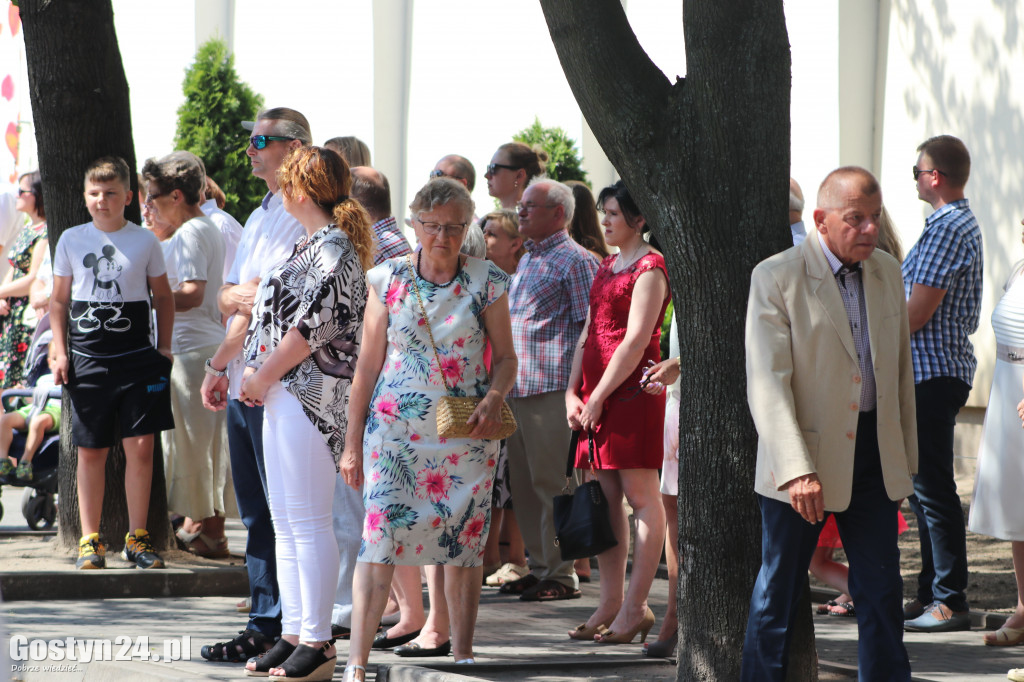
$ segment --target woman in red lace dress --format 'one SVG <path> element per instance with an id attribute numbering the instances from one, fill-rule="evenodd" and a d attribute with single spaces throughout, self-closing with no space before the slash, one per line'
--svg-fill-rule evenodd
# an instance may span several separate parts
<path id="1" fill-rule="evenodd" d="M 602 580 L 599 606 L 586 622 L 569 632 L 569 637 L 609 643 L 630 643 L 639 631 L 643 642 L 655 619 L 646 602 L 660 557 L 665 530 L 665 514 L 660 500 L 658 471 L 663 459 L 664 394 L 652 395 L 638 389 L 644 369 L 660 360 L 659 343 L 661 325 L 670 296 L 664 258 L 642 238 L 649 227 L 621 181 L 599 193 L 598 203 L 607 244 L 618 247 L 619 253 L 604 259 L 590 291 L 590 313 L 574 355 L 566 401 L 568 423 L 575 430 L 583 429 L 594 435 L 596 476 L 609 502 L 612 524 L 620 544 L 597 556 Z M 631 506 L 637 523 L 633 568 L 628 590 L 624 590 L 626 561 L 629 547 L 629 524 L 622 504 L 623 494 Z M 589 469 L 587 438 L 581 438 L 575 466 Z"/>

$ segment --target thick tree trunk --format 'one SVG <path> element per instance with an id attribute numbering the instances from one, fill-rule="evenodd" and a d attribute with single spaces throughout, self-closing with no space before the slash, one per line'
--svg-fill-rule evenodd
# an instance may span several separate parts
<path id="1" fill-rule="evenodd" d="M 114 28 L 111 0 L 20 0 L 19 7 L 24 30 L 31 102 L 43 185 L 51 253 L 64 229 L 90 221 L 82 196 L 84 172 L 89 163 L 104 155 L 122 156 L 131 168 L 135 168 L 128 89 Z M 65 547 L 76 547 L 80 530 L 76 483 L 76 449 L 71 441 L 70 410 L 64 410 L 59 475 L 59 539 Z M 101 532 L 113 551 L 120 550 L 128 524 L 124 493 L 124 453 L 118 445 L 108 458 Z M 149 514 L 149 529 L 158 548 L 167 547 L 170 539 L 162 461 L 157 449 Z M 137 191 L 125 215 L 134 222 L 140 221 Z M 132 175 L 133 190 L 137 190 L 136 178 Z"/>
<path id="2" fill-rule="evenodd" d="M 682 558 L 679 595 L 679 680 L 738 680 L 750 591 L 759 565 L 760 526 L 753 481 L 757 437 L 746 403 L 744 324 L 750 272 L 759 260 L 790 246 L 788 223 L 790 56 L 782 0 L 717 0 L 713 2 L 683 2 L 688 76 L 671 84 L 644 52 L 630 28 L 619 0 L 540 0 L 564 72 L 583 113 L 607 155 L 631 191 L 665 252 L 679 327 L 683 377 L 680 425 L 679 523 Z M 806 632 L 793 642 L 793 659 L 814 660 L 813 638 Z"/>

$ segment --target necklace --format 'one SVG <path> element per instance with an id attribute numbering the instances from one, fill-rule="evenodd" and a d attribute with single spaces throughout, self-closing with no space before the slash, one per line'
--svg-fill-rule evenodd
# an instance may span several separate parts
<path id="1" fill-rule="evenodd" d="M 617 272 L 621 272 L 629 267 L 636 261 L 641 250 L 648 246 L 647 243 L 641 240 L 640 244 L 630 255 L 628 259 L 625 258 L 621 248 L 615 263 L 616 268 L 612 268 Z"/>
<path id="2" fill-rule="evenodd" d="M 444 287 L 448 286 L 456 280 L 461 272 L 462 267 L 461 258 L 461 254 L 457 260 L 455 275 L 449 281 L 442 283 L 435 283 L 423 277 L 421 270 L 421 266 L 422 250 L 417 254 L 416 265 L 416 273 L 419 278 L 435 286 Z"/>

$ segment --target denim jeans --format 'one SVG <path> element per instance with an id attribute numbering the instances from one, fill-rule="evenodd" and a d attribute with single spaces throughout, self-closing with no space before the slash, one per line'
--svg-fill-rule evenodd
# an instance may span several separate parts
<path id="1" fill-rule="evenodd" d="M 917 599 L 923 604 L 940 601 L 954 611 L 968 611 L 968 603 L 965 594 L 968 578 L 964 517 L 954 478 L 953 434 L 957 413 L 966 402 L 971 387 L 958 378 L 939 377 L 918 383 L 915 388 L 919 450 L 918 474 L 914 478 L 915 494 L 908 499 L 918 521 L 922 563 L 922 569 L 919 575 Z"/>
<path id="2" fill-rule="evenodd" d="M 858 624 L 858 680 L 906 682 L 910 680 L 910 666 L 903 640 L 902 597 L 903 583 L 900 575 L 896 505 L 886 494 L 877 442 L 876 413 L 861 413 L 858 425 L 854 460 L 851 503 L 845 511 L 833 513 L 849 562 L 849 590 L 855 604 Z M 807 570 L 825 520 L 814 525 L 807 522 L 786 502 L 759 496 L 762 518 L 762 565 L 753 589 L 743 652 L 741 678 L 744 682 L 782 682 L 786 679 L 789 647 L 795 612 L 806 580 Z"/>
<path id="3" fill-rule="evenodd" d="M 232 476 L 239 512 L 248 534 L 245 556 L 252 602 L 248 627 L 271 639 L 281 635 L 281 605 L 276 573 L 275 535 L 268 503 L 267 487 L 262 445 L 263 407 L 249 407 L 236 400 L 228 400 L 227 424 Z"/>

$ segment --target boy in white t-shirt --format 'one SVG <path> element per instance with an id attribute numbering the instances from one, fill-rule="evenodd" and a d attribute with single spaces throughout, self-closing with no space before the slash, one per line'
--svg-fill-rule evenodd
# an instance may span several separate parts
<path id="1" fill-rule="evenodd" d="M 124 219 L 124 208 L 132 199 L 128 165 L 118 157 L 104 157 L 91 164 L 85 174 L 85 201 L 93 222 L 68 229 L 60 236 L 53 262 L 53 290 L 50 307 L 55 349 L 54 384 L 67 386 L 71 401 L 73 438 L 78 447 L 77 484 L 82 532 L 76 565 L 80 570 L 105 568 L 105 545 L 99 536 L 107 454 L 114 443 L 115 428 L 119 425 L 126 458 L 125 491 L 130 525 L 122 557 L 142 568 L 164 568 L 164 561 L 154 550 L 146 528 L 152 476 L 154 434 L 174 428 L 170 407 L 171 334 L 175 310 L 160 244 L 151 232 Z M 157 349 L 150 341 L 150 305 L 156 312 L 158 327 Z M 70 332 L 70 352 L 64 341 Z"/>

